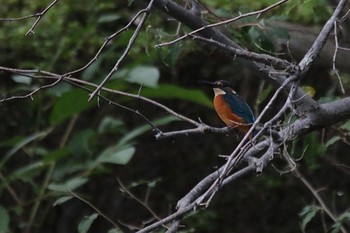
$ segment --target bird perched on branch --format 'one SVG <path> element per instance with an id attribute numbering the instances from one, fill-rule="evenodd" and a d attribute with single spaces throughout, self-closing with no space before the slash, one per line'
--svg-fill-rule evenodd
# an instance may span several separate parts
<path id="1" fill-rule="evenodd" d="M 242 132 L 247 133 L 254 122 L 255 121 L 255 117 L 251 109 L 247 103 L 235 92 L 231 83 L 225 80 L 220 80 L 215 82 L 199 81 L 201 83 L 212 87 L 214 91 L 214 107 L 221 120 L 225 122 L 228 127 L 232 128 L 236 128 Z M 248 136 L 251 140 L 255 133 L 252 134 Z"/>

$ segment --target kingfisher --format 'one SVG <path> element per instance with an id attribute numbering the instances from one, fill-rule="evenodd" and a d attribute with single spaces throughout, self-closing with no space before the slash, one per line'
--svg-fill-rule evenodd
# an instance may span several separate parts
<path id="1" fill-rule="evenodd" d="M 214 91 L 215 96 L 213 102 L 215 110 L 223 122 L 229 127 L 238 129 L 246 134 L 254 122 L 255 118 L 253 112 L 249 106 L 234 90 L 232 85 L 229 81 L 223 80 L 213 82 L 205 81 L 198 81 L 201 83 L 212 87 Z M 253 134 L 249 135 L 250 140 L 255 133 L 254 131 Z"/>

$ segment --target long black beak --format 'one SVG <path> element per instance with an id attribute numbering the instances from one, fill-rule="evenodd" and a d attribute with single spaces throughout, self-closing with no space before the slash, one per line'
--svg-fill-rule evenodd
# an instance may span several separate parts
<path id="1" fill-rule="evenodd" d="M 214 82 L 211 82 L 203 80 L 198 81 L 199 83 L 204 85 L 212 87 L 216 87 L 218 85 Z"/>

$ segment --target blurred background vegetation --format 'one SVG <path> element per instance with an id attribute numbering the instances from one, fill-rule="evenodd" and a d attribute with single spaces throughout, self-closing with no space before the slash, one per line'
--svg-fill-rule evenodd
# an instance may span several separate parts
<path id="1" fill-rule="evenodd" d="M 158 217 L 163 217 L 173 211 L 178 200 L 200 180 L 225 162 L 216 155 L 231 153 L 241 137 L 234 132 L 229 135 L 210 134 L 185 136 L 162 140 L 155 140 L 155 133 L 140 116 L 102 101 L 87 102 L 89 93 L 65 83 L 60 83 L 52 88 L 41 91 L 29 98 L 1 103 L 0 146 L 0 232 L 118 232 L 105 218 L 96 215 L 96 211 L 66 190 L 70 190 L 86 200 L 115 222 L 138 228 L 156 219 L 135 197 L 151 208 Z M 154 8 L 128 56 L 106 87 L 136 93 L 154 99 L 182 114 L 194 119 L 200 118 L 207 124 L 220 127 L 225 125 L 218 119 L 211 105 L 212 90 L 198 88 L 197 81 L 227 79 L 234 84 L 238 93 L 245 98 L 258 114 L 274 90 L 230 57 L 210 46 L 187 39 L 163 48 L 155 48 L 155 44 L 172 40 L 188 29 Z M 12 22 L 0 21 L 0 66 L 44 70 L 61 74 L 82 67 L 95 55 L 105 38 L 126 25 L 145 4 L 140 1 L 130 1 L 67 0 L 58 3 L 42 18 L 33 35 L 25 36 L 36 18 Z M 216 197 L 208 209 L 186 217 L 184 232 L 339 232 L 339 226 L 328 218 L 310 191 L 292 172 L 282 173 L 287 165 L 279 156 L 260 178 L 250 175 L 224 188 Z M 296 61 L 315 37 L 315 32 L 329 17 L 333 10 L 332 0 L 292 0 L 258 18 L 246 18 L 224 28 L 226 33 L 236 42 L 250 50 L 278 54 L 285 49 L 285 41 L 293 40 L 304 46 L 289 49 L 291 53 L 287 58 Z M 349 221 L 350 186 L 349 181 L 349 121 L 299 138 L 286 148 L 295 159 L 302 174 L 316 189 L 332 211 L 337 214 L 343 213 L 343 222 Z M 326 102 L 342 96 L 337 78 L 331 71 L 330 52 L 320 57 L 302 84 L 313 92 L 319 102 Z M 99 84 L 112 68 L 124 50 L 136 24 L 112 41 L 94 64 L 73 77 Z M 214 0 L 202 0 L 207 7 L 202 16 L 211 23 L 271 5 L 276 1 Z M 109 94 L 112 100 L 141 112 L 164 132 L 192 127 L 156 107 L 136 99 Z M 0 98 L 26 94 L 46 82 L 2 71 L 0 75 Z M 9 0 L 0 4 L 0 18 L 20 17 L 42 11 L 51 1 L 33 1 Z M 346 92 L 350 87 L 348 69 L 341 63 L 345 60 L 342 56 L 339 60 L 340 73 Z M 350 28 L 346 21 L 343 25 L 345 36 Z M 271 111 L 270 116 L 278 109 L 278 103 Z M 349 37 L 343 36 L 344 44 Z M 121 184 L 127 191 L 121 191 Z"/>

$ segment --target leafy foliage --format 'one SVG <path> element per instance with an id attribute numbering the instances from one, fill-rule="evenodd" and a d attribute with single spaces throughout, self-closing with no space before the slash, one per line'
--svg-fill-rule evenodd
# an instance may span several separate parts
<path id="1" fill-rule="evenodd" d="M 46 232 L 50 229 L 63 232 L 113 232 L 119 232 L 101 221 L 102 217 L 93 212 L 70 194 L 72 190 L 91 202 L 113 219 L 132 225 L 141 226 L 145 219 L 154 219 L 153 211 L 164 217 L 177 201 L 197 181 L 223 162 L 214 155 L 230 151 L 237 138 L 216 135 L 192 136 L 161 141 L 154 140 L 155 130 L 141 117 L 100 98 L 87 102 L 89 92 L 61 82 L 53 87 L 39 92 L 24 100 L 15 100 L 1 105 L 0 172 L 0 232 Z M 212 103 L 206 90 L 200 90 L 196 82 L 201 79 L 231 79 L 241 94 L 251 103 L 257 103 L 254 109 L 258 112 L 274 91 L 272 86 L 266 86 L 257 94 L 258 84 L 249 72 L 218 51 L 197 45 L 190 40 L 155 49 L 156 44 L 176 38 L 178 30 L 183 33 L 189 30 L 173 20 L 167 20 L 155 10 L 151 15 L 125 60 L 105 87 L 138 94 L 159 101 L 194 119 L 205 119 L 205 123 L 220 125 L 219 121 L 212 109 Z M 106 37 L 124 27 L 139 9 L 139 5 L 132 0 L 127 7 L 123 2 L 94 0 L 89 2 L 68 0 L 59 3 L 42 18 L 33 35 L 24 36 L 36 18 L 11 22 L 0 21 L 0 51 L 7 56 L 0 56 L 0 66 L 48 70 L 62 74 L 82 67 L 93 58 Z M 321 220 L 317 216 L 322 210 L 320 206 L 307 204 L 315 201 L 305 191 L 301 191 L 303 186 L 292 176 L 286 175 L 281 177 L 272 169 L 256 181 L 243 181 L 220 196 L 217 208 L 184 220 L 192 226 L 187 231 L 215 232 L 250 231 L 273 232 L 277 231 L 296 232 L 300 228 L 306 232 L 318 232 Z M 318 132 L 310 134 L 295 142 L 288 152 L 293 155 L 302 155 L 303 161 L 297 164 L 320 186 L 327 186 L 330 192 L 341 188 L 346 194 L 350 192 L 347 179 L 339 179 L 338 172 L 345 172 L 336 166 L 330 166 L 328 160 L 335 159 L 332 164 L 347 164 L 347 141 L 350 129 L 349 121 L 334 129 L 328 129 L 325 134 Z M 252 50 L 274 54 L 274 45 L 270 35 L 289 40 L 289 32 L 282 27 L 264 28 L 266 22 L 280 19 L 309 24 L 318 24 L 325 21 L 332 12 L 325 0 L 306 1 L 292 0 L 278 10 L 263 15 L 259 18 L 251 17 L 225 28 L 239 43 Z M 113 67 L 127 45 L 137 22 L 130 29 L 122 32 L 108 44 L 97 60 L 86 69 L 73 75 L 75 78 L 99 84 Z M 157 127 L 171 131 L 182 127 L 184 122 L 160 109 L 135 99 L 108 94 L 109 99 L 141 113 Z M 218 17 L 229 18 L 267 6 L 275 2 L 270 0 L 258 1 L 247 1 L 207 0 L 202 3 L 211 8 Z M 39 85 L 50 84 L 50 80 L 34 80 L 22 75 L 6 73 L 1 73 L 0 97 L 20 95 L 37 89 Z M 27 1 L 12 0 L 1 3 L 0 17 L 18 17 L 32 14 L 45 8 L 51 1 Z M 325 95 L 324 101 L 337 98 L 337 93 L 331 92 L 331 87 L 325 90 L 318 90 L 316 86 L 319 80 L 309 79 L 307 84 L 311 93 Z M 340 227 L 349 221 L 349 213 L 345 212 L 336 223 L 327 223 L 332 232 L 340 232 Z M 344 197 L 327 198 L 342 211 L 349 203 L 349 194 Z M 119 191 L 116 176 L 129 184 L 127 188 L 135 196 Z M 202 16 L 211 22 L 219 19 L 208 12 Z M 256 220 L 256 225 L 247 226 L 253 216 Z M 301 209 L 299 226 L 296 215 Z"/>

